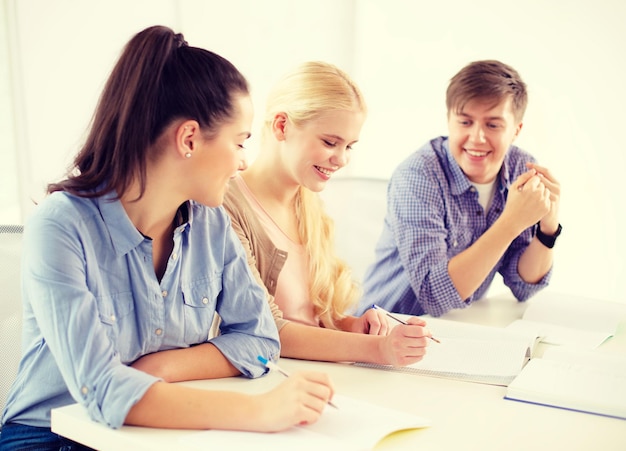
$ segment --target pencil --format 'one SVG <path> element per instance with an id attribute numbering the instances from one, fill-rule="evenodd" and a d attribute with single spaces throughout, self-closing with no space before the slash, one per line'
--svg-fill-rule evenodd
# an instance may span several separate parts
<path id="1" fill-rule="evenodd" d="M 277 371 L 281 374 L 286 377 L 290 377 L 290 374 L 279 366 L 273 362 L 261 356 L 259 356 L 256 358 L 268 368 L 268 369 Z M 338 410 L 338 407 L 329 400 L 327 403 L 332 407 L 333 407 Z"/>
<path id="2" fill-rule="evenodd" d="M 371 308 L 377 309 L 383 312 L 389 317 L 398 322 L 402 324 L 407 325 L 408 323 L 400 318 L 392 314 L 381 307 L 375 304 L 371 306 L 373 307 Z M 429 338 L 437 343 L 441 343 L 441 341 L 436 338 L 432 336 L 427 337 Z"/>

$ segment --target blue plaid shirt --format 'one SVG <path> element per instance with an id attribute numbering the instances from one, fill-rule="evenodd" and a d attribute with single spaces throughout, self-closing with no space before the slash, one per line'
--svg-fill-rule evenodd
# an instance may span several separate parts
<path id="1" fill-rule="evenodd" d="M 181 207 L 173 238 L 173 249 L 161 281 L 156 278 L 152 257 L 152 242 L 135 228 L 121 204 L 110 195 L 100 198 L 81 198 L 57 191 L 39 205 L 25 228 L 22 259 L 23 327 L 23 355 L 17 377 L 8 396 L 3 421 L 50 428 L 50 409 L 78 402 L 86 408 L 91 418 L 114 428 L 121 426 L 129 410 L 158 379 L 128 366 L 141 356 L 168 349 L 184 348 L 207 341 L 215 311 L 221 316 L 221 334 L 210 340 L 235 367 L 248 377 L 258 377 L 267 371 L 257 360 L 258 354 L 274 359 L 279 353 L 278 333 L 263 290 L 250 271 L 244 249 L 231 227 L 229 217 L 223 208 L 209 208 L 190 201 Z"/>
<path id="2" fill-rule="evenodd" d="M 503 256 L 477 290 L 467 299 L 461 299 L 451 280 L 447 269 L 449 260 L 472 245 L 496 220 L 504 209 L 509 186 L 521 174 L 528 171 L 524 163 L 535 160 L 532 156 L 515 146 L 511 146 L 505 157 L 491 205 L 486 215 L 478 200 L 478 193 L 449 152 L 447 137 L 437 137 L 410 156 L 393 172 L 388 188 L 388 206 L 382 234 L 377 245 L 375 263 L 367 269 L 364 279 L 364 294 L 359 305 L 359 314 L 376 304 L 391 311 L 416 315 L 427 314 L 439 316 L 452 309 L 465 307 L 485 294 L 497 271 L 501 274 L 505 283 L 519 301 L 524 301 L 548 284 L 551 271 L 535 285 L 523 281 L 517 271 L 518 260 L 533 238 L 532 228 L 527 229 L 513 241 Z"/>

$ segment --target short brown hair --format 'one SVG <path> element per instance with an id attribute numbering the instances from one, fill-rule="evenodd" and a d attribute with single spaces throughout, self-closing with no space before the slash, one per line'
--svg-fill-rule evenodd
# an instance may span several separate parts
<path id="1" fill-rule="evenodd" d="M 516 70 L 509 66 L 497 60 L 484 60 L 470 63 L 458 72 L 450 81 L 446 94 L 446 103 L 448 114 L 452 111 L 458 112 L 462 111 L 466 104 L 473 100 L 479 99 L 498 102 L 511 95 L 513 113 L 516 120 L 521 120 L 524 115 L 528 100 L 526 85 Z"/>

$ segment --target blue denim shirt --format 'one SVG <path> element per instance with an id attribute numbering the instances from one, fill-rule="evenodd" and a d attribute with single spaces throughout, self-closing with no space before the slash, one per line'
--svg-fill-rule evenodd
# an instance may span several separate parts
<path id="1" fill-rule="evenodd" d="M 449 152 L 447 137 L 439 137 L 432 140 L 400 164 L 391 177 L 388 189 L 388 207 L 382 233 L 376 247 L 376 261 L 368 269 L 364 277 L 364 294 L 359 304 L 359 314 L 376 304 L 391 311 L 415 315 L 428 314 L 439 316 L 451 309 L 465 307 L 484 296 L 497 271 L 501 274 L 504 282 L 519 301 L 525 300 L 547 285 L 551 275 L 551 270 L 536 284 L 524 283 L 517 270 L 518 260 L 533 238 L 533 228 L 528 228 L 517 237 L 477 290 L 467 299 L 461 299 L 448 274 L 448 260 L 472 245 L 497 219 L 504 209 L 510 184 L 526 171 L 526 162 L 535 161 L 532 156 L 515 146 L 511 146 L 506 155 L 499 175 L 493 200 L 486 214 L 478 200 L 478 193 Z"/>
<path id="2" fill-rule="evenodd" d="M 221 207 L 213 209 L 189 201 L 179 209 L 179 221 L 173 236 L 174 246 L 161 282 L 156 277 L 152 259 L 152 242 L 134 227 L 120 202 L 111 195 L 90 199 L 57 192 L 49 196 L 37 209 L 25 227 L 22 264 L 23 320 L 23 355 L 17 376 L 8 397 L 3 420 L 29 425 L 50 427 L 50 409 L 76 402 L 85 406 L 91 418 L 114 428 L 121 426 L 129 410 L 158 379 L 128 366 L 141 356 L 163 350 L 182 348 L 206 342 L 215 312 L 221 316 L 221 334 L 210 341 L 247 377 L 258 377 L 267 371 L 257 360 L 258 355 L 276 357 L 279 353 L 279 336 L 264 293 L 250 272 L 243 247 L 231 228 L 229 217 Z"/>

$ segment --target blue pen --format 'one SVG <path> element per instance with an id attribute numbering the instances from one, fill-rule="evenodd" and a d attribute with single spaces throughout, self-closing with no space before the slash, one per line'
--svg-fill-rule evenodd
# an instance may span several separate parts
<path id="1" fill-rule="evenodd" d="M 409 324 L 405 321 L 396 316 L 392 315 L 392 314 L 381 307 L 373 303 L 372 307 L 373 309 L 377 309 L 381 311 L 389 317 L 402 324 L 406 325 Z M 442 343 L 438 339 L 431 336 L 427 337 L 429 338 L 437 343 Z"/>
<path id="2" fill-rule="evenodd" d="M 286 377 L 290 377 L 289 373 L 283 369 L 273 362 L 261 356 L 258 356 L 257 359 L 270 370 L 274 370 Z M 338 407 L 330 401 L 328 401 L 328 405 L 329 405 L 337 409 L 338 409 Z"/>

